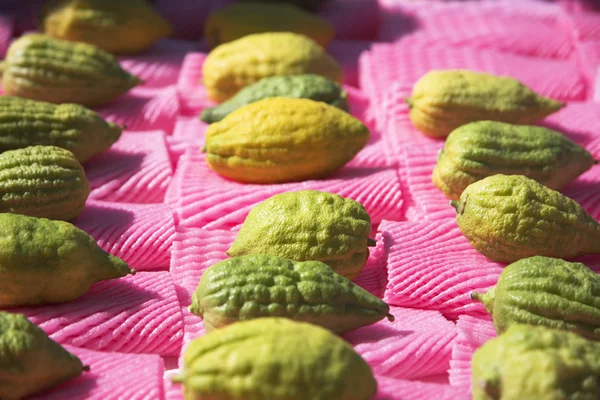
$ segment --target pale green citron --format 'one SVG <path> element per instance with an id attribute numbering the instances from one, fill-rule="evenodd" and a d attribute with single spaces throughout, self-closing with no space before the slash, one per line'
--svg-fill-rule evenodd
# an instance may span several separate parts
<path id="1" fill-rule="evenodd" d="M 368 246 L 374 244 L 369 239 L 371 224 L 369 215 L 362 204 L 332 193 L 309 190 L 288 192 L 273 196 L 257 205 L 250 211 L 227 254 L 231 256 L 239 256 L 251 254 L 269 254 L 299 261 L 316 260 L 327 264 L 336 272 L 350 279 L 356 278 L 365 265 L 369 255 Z"/>
<path id="2" fill-rule="evenodd" d="M 231 258 L 214 264 L 204 272 L 197 288 L 192 297 L 191 312 L 203 318 L 205 328 L 209 331 L 239 321 L 263 317 L 283 317 L 318 325 L 337 333 L 344 333 L 376 322 L 386 317 L 393 321 L 393 317 L 389 313 L 389 306 L 380 299 L 335 272 L 326 264 L 316 261 L 301 262 L 270 255 L 257 254 Z"/>
<path id="3" fill-rule="evenodd" d="M 538 255 L 565 259 L 589 253 L 600 253 L 600 224 L 593 218 L 575 201 L 531 179 L 521 175 L 507 175 L 497 174 L 469 185 L 461 195 L 459 201 L 450 201 L 457 212 L 456 220 L 462 233 L 479 252 L 494 261 L 509 263 L 525 258 Z"/>
<path id="4" fill-rule="evenodd" d="M 472 378 L 473 400 L 596 400 L 600 391 L 600 343 L 588 340 L 570 332 L 521 324 L 511 326 L 504 334 L 486 343 L 475 352 L 472 361 Z"/>
<path id="5" fill-rule="evenodd" d="M 552 189 L 559 190 L 593 166 L 596 162 L 591 154 L 583 148 L 560 133 L 546 128 L 526 125 L 516 125 L 493 121 L 479 121 L 464 125 L 452 131 L 439 155 L 432 177 L 433 183 L 451 199 L 458 200 L 463 190 L 470 184 L 489 176 L 497 174 L 514 175 L 523 175 L 535 180 Z"/>
<path id="6" fill-rule="evenodd" d="M 549 257 L 536 256 L 519 260 L 504 268 L 498 279 L 498 283 L 484 294 L 473 292 L 471 298 L 483 302 L 487 311 L 492 315 L 495 328 L 498 333 L 502 333 L 511 325 L 520 323 L 546 326 L 557 329 L 568 330 L 595 340 L 600 340 L 600 276 L 582 264 Z"/>
<path id="7" fill-rule="evenodd" d="M 371 400 L 376 391 L 376 382 L 369 366 L 354 350 L 349 344 L 326 329 L 306 323 L 296 322 L 283 318 L 260 318 L 233 324 L 196 339 L 189 344 L 184 353 L 182 374 L 173 380 L 184 384 L 184 396 L 186 400 L 212 399 L 216 400 Z"/>
<path id="8" fill-rule="evenodd" d="M 50 388 L 81 375 L 82 371 L 90 369 L 83 365 L 79 358 L 69 352 L 60 345 L 48 337 L 46 333 L 22 315 L 0 312 L 0 398 L 4 400 L 19 400 Z"/>

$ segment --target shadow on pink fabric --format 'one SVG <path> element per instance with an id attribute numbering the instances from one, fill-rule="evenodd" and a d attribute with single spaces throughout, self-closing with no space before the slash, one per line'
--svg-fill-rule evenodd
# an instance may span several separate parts
<path id="1" fill-rule="evenodd" d="M 319 14 L 331 23 L 334 28 L 335 38 L 339 40 L 376 40 L 380 25 L 380 10 L 378 0 L 330 0 L 324 4 Z"/>
<path id="2" fill-rule="evenodd" d="M 116 399 L 139 400 L 156 400 L 164 398 L 163 376 L 164 372 L 163 360 L 157 355 L 137 355 L 117 353 L 108 353 L 92 351 L 69 346 L 65 346 L 67 350 L 78 356 L 85 365 L 90 365 L 90 371 L 82 373 L 80 377 L 60 385 L 52 390 L 27 398 L 31 400 L 99 400 Z"/>
<path id="3" fill-rule="evenodd" d="M 175 222 L 170 207 L 163 204 L 132 204 L 105 202 L 88 200 L 84 211 L 72 223 L 92 236 L 104 250 L 122 259 L 138 271 L 157 270 L 168 270 L 171 256 L 171 248 L 175 234 Z"/>
<path id="4" fill-rule="evenodd" d="M 90 199 L 106 201 L 130 203 L 161 203 L 173 174 L 173 169 L 166 143 L 165 133 L 161 131 L 137 132 L 126 131 L 116 143 L 106 152 L 94 157 L 84 165 L 91 188 Z"/>
<path id="5" fill-rule="evenodd" d="M 376 376 L 378 384 L 378 391 L 373 400 L 468 400 L 472 398 L 463 391 L 443 383 L 431 382 L 416 380 L 407 380 Z"/>
<path id="6" fill-rule="evenodd" d="M 387 255 L 388 284 L 383 299 L 391 305 L 440 311 L 447 318 L 456 319 L 460 315 L 486 315 L 486 311 L 481 304 L 470 299 L 470 292 L 475 291 L 484 291 L 495 284 L 504 265 L 491 261 L 476 251 L 462 234 L 453 219 L 428 222 L 382 222 L 379 228 L 389 244 Z"/>
<path id="7" fill-rule="evenodd" d="M 132 276 L 96 283 L 81 299 L 68 303 L 11 309 L 11 312 L 22 313 L 41 328 L 53 339 L 59 343 L 93 350 L 132 353 L 144 353 L 171 356 L 179 354 L 183 335 L 183 320 L 173 280 L 168 272 L 142 272 Z"/>
<path id="8" fill-rule="evenodd" d="M 14 16 L 7 14 L 0 14 L 0 57 L 4 58 L 7 50 L 11 42 L 14 31 L 14 25 L 15 23 Z"/>

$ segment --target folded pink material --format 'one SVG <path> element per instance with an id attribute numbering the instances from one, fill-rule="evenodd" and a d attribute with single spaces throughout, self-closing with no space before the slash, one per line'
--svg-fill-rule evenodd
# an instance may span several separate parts
<path id="1" fill-rule="evenodd" d="M 166 195 L 167 202 L 174 208 L 183 226 L 215 229 L 238 230 L 251 208 L 255 205 L 278 193 L 311 189 L 331 192 L 357 201 L 364 205 L 370 215 L 372 223 L 377 224 L 383 219 L 398 220 L 402 218 L 402 197 L 397 170 L 393 168 L 346 166 L 328 179 L 307 181 L 294 183 L 260 185 L 256 184 L 244 184 L 225 179 L 210 169 L 205 161 L 205 156 L 196 149 L 190 149 L 181 158 L 173 180 Z"/>
<path id="2" fill-rule="evenodd" d="M 435 383 L 425 381 L 397 379 L 376 375 L 378 386 L 378 390 L 377 394 L 374 398 L 374 400 L 469 400 L 470 396 L 463 391 L 453 387 L 447 384 Z"/>
<path id="3" fill-rule="evenodd" d="M 576 201 L 593 217 L 597 220 L 600 220 L 600 165 L 596 165 L 574 182 L 570 184 L 561 191 L 564 195 Z M 600 148 L 600 141 L 599 139 L 594 147 L 596 150 Z"/>
<path id="4" fill-rule="evenodd" d="M 572 140 L 585 147 L 596 157 L 600 157 L 600 151 L 588 148 L 599 140 L 598 132 L 600 131 L 600 103 L 594 102 L 569 102 L 564 108 L 540 121 L 538 124 L 560 132 Z"/>
<path id="5" fill-rule="evenodd" d="M 31 400 L 124 400 L 158 400 L 164 398 L 163 378 L 164 368 L 163 362 L 158 355 L 136 355 L 117 353 L 107 353 L 87 350 L 66 345 L 67 350 L 78 356 L 85 365 L 90 365 L 90 371 L 84 372 L 80 377 L 60 385 L 53 389 L 29 398 Z"/>
<path id="6" fill-rule="evenodd" d="M 165 270 L 169 268 L 172 245 L 175 233 L 175 221 L 169 206 L 161 204 L 134 204 L 116 203 L 88 200 L 84 211 L 72 222 L 78 227 L 90 234 L 104 250 L 126 261 L 130 267 L 139 271 L 152 270 Z"/>
<path id="7" fill-rule="evenodd" d="M 164 131 L 132 132 L 128 131 L 123 133 L 121 137 L 108 151 L 95 157 L 85 164 L 86 175 L 92 188 L 90 199 L 118 202 L 133 203 L 159 203 L 163 201 L 166 190 L 173 174 L 173 170 L 166 144 Z"/>
<path id="8" fill-rule="evenodd" d="M 491 261 L 476 251 L 462 234 L 453 219 L 428 222 L 382 222 L 379 229 L 390 245 L 387 256 L 388 282 L 384 298 L 391 305 L 440 311 L 444 316 L 455 319 L 460 315 L 486 315 L 485 310 L 481 304 L 470 299 L 470 292 L 477 290 L 486 290 L 495 284 L 504 265 Z"/>
<path id="9" fill-rule="evenodd" d="M 396 319 L 392 322 L 386 319 L 375 324 L 358 329 L 344 335 L 344 338 L 350 342 L 358 353 L 370 364 L 375 374 L 392 378 L 409 379 L 416 379 L 446 373 L 449 367 L 453 342 L 456 336 L 456 327 L 454 323 L 447 320 L 437 311 L 419 310 L 395 307 L 391 307 L 390 312 Z"/>
<path id="10" fill-rule="evenodd" d="M 172 277 L 168 272 L 142 272 L 132 276 L 96 283 L 82 298 L 69 303 L 13 309 L 9 311 L 25 314 L 33 323 L 38 325 L 53 339 L 62 344 L 75 346 L 92 350 L 131 353 L 148 353 L 169 356 L 179 355 L 182 346 L 183 319 Z"/>

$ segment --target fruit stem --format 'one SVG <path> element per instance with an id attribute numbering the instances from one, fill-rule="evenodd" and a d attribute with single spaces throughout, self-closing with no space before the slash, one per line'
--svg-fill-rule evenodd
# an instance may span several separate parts
<path id="1" fill-rule="evenodd" d="M 413 102 L 411 98 L 410 97 L 406 97 L 408 98 L 405 98 L 405 102 L 408 104 L 409 108 L 412 108 L 413 106 Z"/>
<path id="2" fill-rule="evenodd" d="M 201 153 L 206 153 L 207 150 L 206 145 L 203 145 L 201 149 Z"/>
<path id="3" fill-rule="evenodd" d="M 449 202 L 451 206 L 457 210 L 458 210 L 458 206 L 459 202 L 455 200 L 452 200 Z"/>
<path id="4" fill-rule="evenodd" d="M 395 321 L 395 317 L 391 314 L 387 314 L 387 316 L 386 316 L 388 320 L 388 321 L 393 322 Z"/>
<path id="5" fill-rule="evenodd" d="M 136 275 L 137 271 L 134 267 L 133 269 L 130 270 L 130 275 Z"/>
<path id="6" fill-rule="evenodd" d="M 87 372 L 91 370 L 90 366 L 88 365 L 86 365 L 82 367 L 82 371 L 83 371 Z"/>
<path id="7" fill-rule="evenodd" d="M 598 164 L 600 161 L 599 160 L 595 160 L 594 158 L 594 165 Z"/>
<path id="8" fill-rule="evenodd" d="M 367 238 L 367 246 L 370 247 L 375 247 L 377 243 L 376 240 L 369 238 Z"/>
<path id="9" fill-rule="evenodd" d="M 181 374 L 177 374 L 172 377 L 171 380 L 174 383 L 183 383 L 184 381 L 184 376 Z"/>
<path id="10" fill-rule="evenodd" d="M 478 301 L 483 303 L 483 294 L 476 292 L 471 292 L 470 295 L 471 300 L 473 300 Z"/>

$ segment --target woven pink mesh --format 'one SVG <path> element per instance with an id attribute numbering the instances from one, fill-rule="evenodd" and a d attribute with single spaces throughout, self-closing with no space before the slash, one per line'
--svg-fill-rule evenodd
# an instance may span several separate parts
<path id="1" fill-rule="evenodd" d="M 471 398 L 462 391 L 447 384 L 435 383 L 416 380 L 409 380 L 389 378 L 380 376 L 376 376 L 378 384 L 378 390 L 377 394 L 373 400 L 468 400 Z"/>
<path id="2" fill-rule="evenodd" d="M 162 204 L 151 204 L 145 205 L 104 202 L 89 200 L 84 211 L 72 222 L 78 227 L 90 234 L 104 250 L 125 260 L 131 267 L 139 271 L 150 270 L 169 269 L 171 249 L 175 232 L 175 222 L 170 207 Z"/>
<path id="3" fill-rule="evenodd" d="M 445 319 L 439 312 L 392 307 L 390 313 L 395 317 L 395 321 L 391 322 L 385 319 L 375 324 L 358 329 L 344 335 L 344 338 L 350 342 L 358 353 L 369 363 L 376 374 L 394 378 L 415 379 L 445 373 L 448 369 L 451 356 L 452 344 L 456 335 L 456 328 L 454 323 Z"/>
<path id="4" fill-rule="evenodd" d="M 492 338 L 496 337 L 496 333 L 490 318 L 487 316 L 482 319 L 462 314 L 457 321 L 457 329 L 458 333 L 452 349 L 452 359 L 450 363 L 449 377 L 451 385 L 460 388 L 466 392 L 470 393 L 471 389 L 471 359 L 474 353 L 479 347 Z"/>
<path id="5" fill-rule="evenodd" d="M 108 151 L 95 157 L 85 164 L 86 175 L 92 189 L 90 199 L 131 203 L 158 203 L 163 201 L 167 187 L 170 182 L 173 172 L 172 166 L 166 144 L 164 132 L 159 131 L 143 132 L 128 132 L 123 133 L 121 137 Z"/>
<path id="6" fill-rule="evenodd" d="M 389 242 L 389 250 L 387 258 L 388 282 L 384 299 L 391 304 L 402 307 L 421 308 L 440 311 L 447 317 L 455 319 L 461 314 L 476 315 L 486 314 L 483 306 L 469 298 L 471 291 L 484 290 L 496 284 L 502 265 L 489 260 L 474 249 L 460 231 L 453 219 L 428 222 L 383 222 L 379 228 Z"/>
<path id="7" fill-rule="evenodd" d="M 106 353 L 87 350 L 66 345 L 67 350 L 78 356 L 85 365 L 90 365 L 90 371 L 84 373 L 79 377 L 38 395 L 27 398 L 33 400 L 125 400 L 158 400 L 164 397 L 163 379 L 164 367 L 161 358 L 156 355 L 138 355 L 115 353 Z"/>
<path id="8" fill-rule="evenodd" d="M 310 189 L 332 192 L 357 201 L 365 206 L 374 224 L 378 223 L 383 219 L 401 219 L 402 198 L 396 168 L 375 168 L 346 166 L 330 178 L 323 180 L 316 180 L 294 183 L 263 185 L 242 184 L 223 178 L 210 169 L 204 159 L 204 155 L 194 148 L 181 158 L 175 175 L 166 197 L 177 213 L 183 226 L 194 227 L 203 227 L 209 229 L 228 229 L 237 230 L 252 207 L 277 193 Z"/>
<path id="9" fill-rule="evenodd" d="M 40 326 L 48 335 L 59 343 L 94 350 L 133 353 L 151 353 L 163 355 L 177 355 L 180 351 L 182 340 L 183 320 L 173 280 L 168 272 L 142 272 L 132 276 L 96 283 L 82 298 L 69 303 L 14 309 L 12 311 L 25 314 L 32 322 Z"/>

